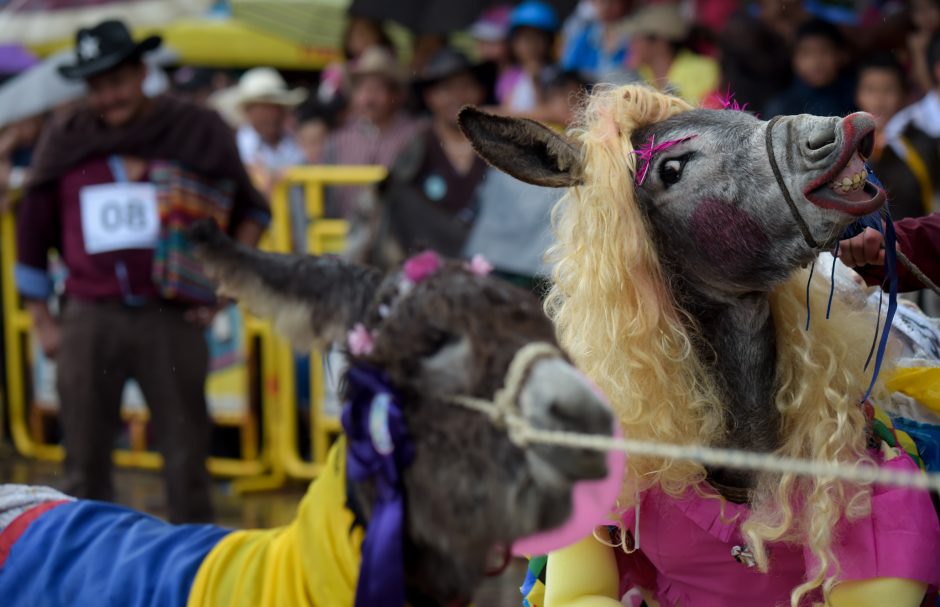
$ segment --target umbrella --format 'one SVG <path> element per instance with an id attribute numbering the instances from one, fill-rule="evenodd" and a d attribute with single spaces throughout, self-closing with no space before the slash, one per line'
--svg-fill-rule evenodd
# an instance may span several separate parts
<path id="1" fill-rule="evenodd" d="M 19 45 L 13 44 L 2 44 L 0 47 L 0 75 L 7 75 L 19 73 L 37 64 L 38 60 L 34 55 Z"/>
<path id="2" fill-rule="evenodd" d="M 83 97 L 87 91 L 83 82 L 66 80 L 58 72 L 58 66 L 75 61 L 74 52 L 70 50 L 60 52 L 46 59 L 31 69 L 21 73 L 0 85 L 0 129 L 20 120 L 44 113 L 60 105 Z M 175 55 L 169 51 L 159 50 L 146 56 L 146 61 L 151 68 L 151 74 L 145 82 L 145 90 L 150 94 L 156 94 L 167 87 L 167 82 L 161 79 L 160 72 L 155 67 L 159 65 L 165 65 L 175 61 Z"/>
<path id="3" fill-rule="evenodd" d="M 487 8 L 494 5 L 506 4 L 505 0 L 467 0 L 459 1 L 425 0 L 352 0 L 349 13 L 358 16 L 371 18 L 381 21 L 390 20 L 399 23 L 416 34 L 445 34 L 466 29 Z M 560 19 L 570 14 L 577 4 L 577 0 L 545 0 L 557 10 Z"/>
<path id="4" fill-rule="evenodd" d="M 7 43 L 17 43 L 27 46 L 37 46 L 63 40 L 71 40 L 78 28 L 91 25 L 109 18 L 119 18 L 134 26 L 158 26 L 185 17 L 204 14 L 211 4 L 211 0 L 12 0 L 4 4 L 0 2 L 0 39 Z"/>

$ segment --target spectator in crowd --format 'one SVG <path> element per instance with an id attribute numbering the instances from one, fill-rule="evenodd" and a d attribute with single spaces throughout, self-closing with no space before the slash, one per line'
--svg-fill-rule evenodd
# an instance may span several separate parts
<path id="1" fill-rule="evenodd" d="M 562 129 L 568 126 L 574 119 L 574 114 L 579 102 L 585 98 L 591 84 L 578 72 L 558 69 L 546 76 L 541 86 L 543 91 L 542 118 L 550 125 Z"/>
<path id="2" fill-rule="evenodd" d="M 940 0 L 910 0 L 910 19 L 913 29 L 907 35 L 907 46 L 910 56 L 912 75 L 917 86 L 922 91 L 928 91 L 934 88 L 936 80 L 931 68 L 927 60 L 929 40 L 940 31 Z"/>
<path id="3" fill-rule="evenodd" d="M 161 231 L 155 182 L 160 174 L 174 172 L 186 178 L 167 184 L 193 193 L 187 200 L 206 200 L 186 210 L 228 219 L 229 233 L 248 246 L 256 243 L 269 217 L 267 203 L 252 184 L 242 164 L 230 129 L 214 112 L 168 96 L 146 97 L 142 89 L 146 73 L 141 57 L 161 44 L 157 36 L 135 44 L 124 22 L 108 21 L 76 33 L 76 61 L 59 69 L 64 77 L 88 82 L 87 104 L 44 130 L 33 159 L 32 173 L 17 219 L 18 262 L 14 272 L 43 351 L 58 364 L 58 386 L 65 451 L 65 491 L 75 497 L 108 500 L 114 497 L 111 476 L 111 451 L 119 423 L 120 398 L 126 379 L 136 379 L 146 398 L 164 462 L 171 522 L 206 521 L 213 517 L 206 463 L 210 430 L 204 390 L 209 356 L 203 330 L 215 311 L 209 304 L 195 307 L 182 298 L 164 299 L 162 285 L 154 277 L 154 251 Z M 47 253 L 55 247 L 69 270 L 65 286 L 66 304 L 61 318 L 53 318 L 46 303 L 52 286 L 47 271 Z M 210 204 L 226 193 L 228 203 Z"/>
<path id="4" fill-rule="evenodd" d="M 579 22 L 565 39 L 561 62 L 562 69 L 580 72 L 587 76 L 596 78 L 617 70 L 625 64 L 629 50 L 629 40 L 621 24 L 632 8 L 633 0 L 592 0 L 594 19 Z"/>
<path id="5" fill-rule="evenodd" d="M 306 99 L 308 93 L 301 89 L 290 90 L 280 74 L 275 69 L 262 67 L 249 70 L 240 79 L 235 89 L 235 101 L 238 108 L 245 116 L 245 123 L 239 127 L 236 138 L 240 156 L 245 164 L 264 172 L 275 173 L 285 168 L 303 163 L 303 153 L 288 129 L 288 124 L 292 110 Z"/>
<path id="6" fill-rule="evenodd" d="M 225 89 L 233 84 L 230 75 L 224 71 L 211 68 L 184 66 L 177 70 L 173 75 L 172 80 L 174 93 L 179 97 L 200 105 L 207 105 L 211 95 L 217 91 Z"/>
<path id="7" fill-rule="evenodd" d="M 503 73 L 496 87 L 503 100 L 500 106 L 509 113 L 523 114 L 531 112 L 537 107 L 540 101 L 540 93 L 538 85 L 544 71 L 553 64 L 553 49 L 555 34 L 559 27 L 559 21 L 553 7 L 539 0 L 526 0 L 515 8 L 511 14 L 509 39 L 513 67 Z"/>
<path id="8" fill-rule="evenodd" d="M 299 107 L 296 114 L 297 128 L 296 140 L 303 154 L 303 164 L 317 165 L 323 163 L 327 142 L 331 134 L 337 128 L 339 109 L 336 105 L 324 104 L 316 100 L 309 100 Z"/>
<path id="9" fill-rule="evenodd" d="M 350 122 L 332 135 L 328 143 L 325 155 L 328 164 L 377 164 L 390 167 L 401 151 L 413 138 L 423 125 L 404 111 L 404 104 L 407 96 L 405 75 L 397 60 L 385 50 L 377 47 L 366 51 L 350 72 L 351 85 Z"/>
<path id="10" fill-rule="evenodd" d="M 423 124 L 405 112 L 404 105 L 407 93 L 405 74 L 396 59 L 384 49 L 377 47 L 366 51 L 350 72 L 351 96 L 348 124 L 330 135 L 324 153 L 324 162 L 328 164 L 349 165 L 379 165 L 390 167 L 406 146 L 413 141 Z M 344 187 L 331 191 L 328 200 L 328 213 L 348 218 L 371 214 L 370 203 L 365 189 L 358 187 Z"/>
<path id="11" fill-rule="evenodd" d="M 856 101 L 858 108 L 873 115 L 876 121 L 875 144 L 870 160 L 872 168 L 889 193 L 890 210 L 895 219 L 924 215 L 932 209 L 933 186 L 931 176 L 937 170 L 936 151 L 925 134 L 912 125 L 895 137 L 892 145 L 886 145 L 885 128 L 888 121 L 901 109 L 908 94 L 907 78 L 902 66 L 890 52 L 870 56 L 859 68 Z"/>
<path id="12" fill-rule="evenodd" d="M 419 80 L 415 82 L 416 92 L 431 113 L 430 126 L 403 152 L 394 166 L 381 194 L 380 205 L 382 216 L 380 227 L 382 249 L 378 256 L 384 264 L 393 265 L 409 254 L 429 248 L 451 257 L 459 256 L 475 216 L 476 206 L 476 191 L 486 170 L 486 164 L 474 151 L 457 127 L 457 114 L 464 105 L 481 105 L 490 97 L 495 80 L 495 66 L 490 63 L 473 65 L 463 54 L 446 47 L 434 56 Z"/>
<path id="13" fill-rule="evenodd" d="M 511 67 L 508 38 L 509 34 L 509 25 L 512 8 L 507 5 L 498 5 L 485 11 L 475 23 L 470 27 L 470 34 L 474 37 L 477 58 L 483 62 L 489 62 L 496 65 L 500 77 Z M 502 103 L 506 91 L 495 90 L 496 102 Z"/>
<path id="14" fill-rule="evenodd" d="M 766 115 L 766 103 L 789 87 L 792 77 L 790 50 L 798 28 L 807 18 L 799 0 L 761 0 L 756 3 L 756 14 L 743 9 L 732 17 L 720 34 L 721 68 L 724 81 L 722 88 L 733 90 L 739 103 L 748 105 L 748 109 L 762 115 Z"/>
<path id="15" fill-rule="evenodd" d="M 845 54 L 846 41 L 837 27 L 818 18 L 803 23 L 797 31 L 792 58 L 792 65 L 795 76 L 789 88 L 768 103 L 764 117 L 769 118 L 774 116 L 807 113 L 822 116 L 842 116 L 854 111 L 854 86 L 850 75 L 842 72 L 847 58 Z"/>
<path id="16" fill-rule="evenodd" d="M 705 96 L 717 87 L 719 79 L 718 65 L 714 60 L 694 53 L 682 45 L 689 33 L 689 26 L 675 4 L 663 3 L 645 7 L 630 18 L 625 27 L 631 40 L 628 64 L 644 80 L 657 88 L 677 95 L 694 105 L 699 105 Z"/>
<path id="17" fill-rule="evenodd" d="M 366 50 L 376 47 L 383 49 L 395 57 L 395 47 L 391 39 L 378 21 L 367 17 L 350 15 L 342 37 L 341 47 L 344 61 L 330 64 L 320 74 L 320 84 L 317 90 L 317 98 L 324 103 L 334 102 L 344 98 L 348 95 L 346 78 L 348 71 L 348 66 L 357 62 Z"/>
<path id="18" fill-rule="evenodd" d="M 911 125 L 934 140 L 934 147 L 940 144 L 940 31 L 930 39 L 925 53 L 925 57 L 932 81 L 932 87 L 922 99 L 898 112 L 888 123 L 885 130 L 885 135 L 889 143 L 893 145 L 900 135 L 907 132 Z"/>

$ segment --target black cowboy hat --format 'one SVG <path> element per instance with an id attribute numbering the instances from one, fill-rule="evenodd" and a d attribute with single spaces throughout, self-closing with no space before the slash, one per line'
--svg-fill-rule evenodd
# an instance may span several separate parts
<path id="1" fill-rule="evenodd" d="M 151 36 L 136 44 L 126 24 L 118 20 L 108 20 L 90 28 L 80 28 L 76 34 L 75 50 L 77 63 L 59 66 L 58 71 L 63 77 L 73 80 L 86 79 L 108 71 L 129 60 L 139 59 L 143 54 L 158 48 L 163 40 L 158 36 Z"/>
<path id="2" fill-rule="evenodd" d="M 474 64 L 462 53 L 446 46 L 433 55 L 423 72 L 421 77 L 412 83 L 419 100 L 423 100 L 423 93 L 429 88 L 451 77 L 464 73 L 471 73 L 486 90 L 488 99 L 493 96 L 497 75 L 497 66 L 491 62 Z"/>

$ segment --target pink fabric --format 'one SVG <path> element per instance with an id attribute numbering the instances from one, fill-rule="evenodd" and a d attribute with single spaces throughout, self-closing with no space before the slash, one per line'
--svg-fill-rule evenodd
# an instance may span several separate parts
<path id="1" fill-rule="evenodd" d="M 685 498 L 676 501 L 658 490 L 651 490 L 640 498 L 640 553 L 618 556 L 623 589 L 635 584 L 649 588 L 653 577 L 657 597 L 663 607 L 681 604 L 699 607 L 721 607 L 734 604 L 761 607 L 788 604 L 791 590 L 806 579 L 806 571 L 817 564 L 809 550 L 797 545 L 778 543 L 770 546 L 770 571 L 766 575 L 735 560 L 731 549 L 746 546 L 739 527 L 747 515 L 748 507 L 701 496 L 690 490 Z M 841 565 L 840 580 L 857 580 L 878 577 L 897 577 L 922 581 L 935 589 L 940 579 L 940 526 L 928 493 L 924 491 L 884 486 L 873 489 L 871 517 L 852 523 L 842 521 L 834 532 L 835 554 Z M 905 453 L 882 465 L 893 469 L 916 470 L 916 465 Z M 623 514 L 624 526 L 636 537 L 634 509 Z"/>

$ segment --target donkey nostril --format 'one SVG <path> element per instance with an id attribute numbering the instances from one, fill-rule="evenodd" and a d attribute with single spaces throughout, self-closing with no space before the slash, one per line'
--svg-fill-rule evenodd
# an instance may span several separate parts
<path id="1" fill-rule="evenodd" d="M 811 151 L 816 151 L 821 149 L 836 142 L 836 135 L 834 130 L 821 133 L 817 133 L 808 137 L 805 143 L 807 149 Z"/>

